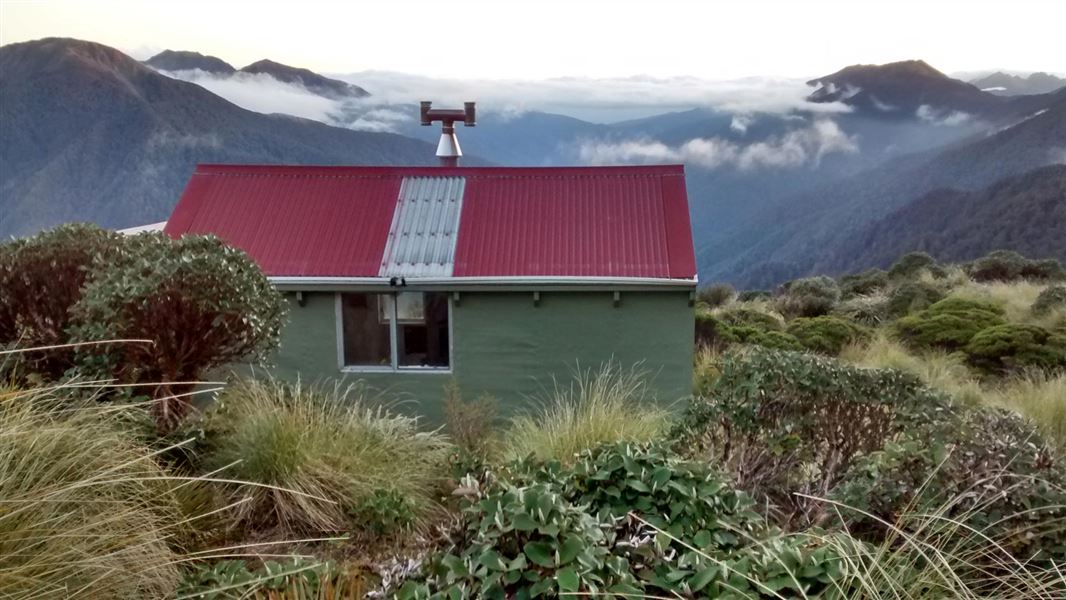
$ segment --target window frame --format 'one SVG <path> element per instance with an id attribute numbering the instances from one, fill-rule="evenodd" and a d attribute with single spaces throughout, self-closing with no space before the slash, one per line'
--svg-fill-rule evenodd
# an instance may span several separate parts
<path id="1" fill-rule="evenodd" d="M 341 373 L 380 373 L 384 374 L 397 373 L 452 374 L 454 370 L 455 357 L 454 352 L 454 338 L 453 299 L 451 293 L 439 290 L 362 290 L 340 291 L 334 292 L 335 306 L 335 325 L 337 364 Z M 399 365 L 398 340 L 399 323 L 395 312 L 398 305 L 396 298 L 399 293 L 431 293 L 434 292 L 444 294 L 447 302 L 448 334 L 448 367 L 420 366 L 415 365 L 409 366 Z M 345 365 L 344 340 L 343 304 L 342 298 L 344 294 L 374 294 L 391 296 L 394 313 L 389 322 L 390 365 Z"/>

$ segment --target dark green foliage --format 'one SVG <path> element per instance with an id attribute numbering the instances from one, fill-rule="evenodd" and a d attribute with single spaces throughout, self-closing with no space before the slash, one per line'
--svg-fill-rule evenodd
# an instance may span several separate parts
<path id="1" fill-rule="evenodd" d="M 857 511 L 846 511 L 849 531 L 874 542 L 889 534 L 875 517 L 892 524 L 904 513 L 941 512 L 944 519 L 957 519 L 997 541 L 1018 558 L 1056 559 L 1060 563 L 1066 555 L 1066 473 L 1056 452 L 1046 444 L 1033 425 L 1009 410 L 985 409 L 960 409 L 948 416 L 953 424 L 933 432 L 922 425 L 855 462 L 834 494 L 834 498 Z M 944 523 L 930 525 L 933 531 L 944 529 Z M 958 535 L 969 536 L 963 529 Z"/>
<path id="2" fill-rule="evenodd" d="M 964 349 L 971 363 L 975 366 L 988 372 L 1003 372 L 1023 370 L 1027 368 L 1036 368 L 1048 370 L 1066 366 L 1066 336 L 1052 333 L 1040 327 L 1008 323 L 994 326 L 981 330 L 969 342 Z"/>
<path id="3" fill-rule="evenodd" d="M 700 289 L 697 294 L 697 300 L 712 308 L 723 306 L 735 298 L 737 293 L 733 286 L 727 283 L 718 283 Z"/>
<path id="4" fill-rule="evenodd" d="M 737 299 L 742 302 L 748 302 L 758 300 L 764 300 L 772 298 L 772 292 L 765 290 L 748 290 L 739 293 Z"/>
<path id="5" fill-rule="evenodd" d="M 922 281 L 908 281 L 893 289 L 889 296 L 888 305 L 888 315 L 893 318 L 898 318 L 917 311 L 922 310 L 943 299 L 944 295 L 936 285 Z"/>
<path id="6" fill-rule="evenodd" d="M 777 310 L 787 317 L 811 317 L 824 315 L 829 313 L 840 299 L 841 295 L 840 288 L 834 280 L 825 276 L 819 276 L 790 281 L 783 285 L 775 299 L 775 306 Z"/>
<path id="7" fill-rule="evenodd" d="M 761 311 L 748 308 L 738 307 L 726 309 L 718 313 L 718 318 L 725 323 L 731 326 L 738 326 L 751 327 L 765 331 L 782 330 L 784 326 L 782 322 L 778 317 Z"/>
<path id="8" fill-rule="evenodd" d="M 1057 259 L 1031 260 L 1014 251 L 1004 250 L 996 250 L 968 265 L 968 272 L 971 278 L 978 282 L 993 281 L 1014 281 L 1024 279 L 1040 281 L 1062 280 L 1066 275 Z"/>
<path id="9" fill-rule="evenodd" d="M 1059 285 L 1050 286 L 1042 291 L 1034 302 L 1031 308 L 1032 312 L 1037 315 L 1041 315 L 1046 314 L 1056 309 L 1066 309 L 1066 286 Z"/>
<path id="10" fill-rule="evenodd" d="M 900 319 L 895 326 L 896 333 L 910 346 L 921 349 L 938 348 L 952 351 L 962 349 L 979 332 L 987 328 L 1005 323 L 1002 308 L 990 303 L 956 298 L 948 298 L 935 303 L 926 309 Z"/>
<path id="11" fill-rule="evenodd" d="M 858 274 L 853 274 L 845 275 L 839 278 L 839 284 L 843 298 L 849 298 L 861 295 L 868 295 L 880 291 L 888 286 L 889 280 L 888 273 L 881 269 L 869 269 Z"/>
<path id="12" fill-rule="evenodd" d="M 926 253 L 922 252 L 911 252 L 900 257 L 890 268 L 887 275 L 889 279 L 896 280 L 909 280 L 915 278 L 924 270 L 939 272 L 936 261 L 933 257 Z"/>
<path id="13" fill-rule="evenodd" d="M 88 224 L 69 224 L 23 239 L 0 244 L 0 347 L 17 345 L 21 348 L 34 348 L 69 343 L 70 308 L 81 298 L 83 285 L 95 256 L 108 256 L 124 238 L 119 235 Z M 74 365 L 74 350 L 67 348 L 21 354 L 23 369 L 49 379 L 57 379 Z"/>
<path id="14" fill-rule="evenodd" d="M 247 255 L 212 236 L 188 236 L 175 241 L 162 234 L 142 234 L 128 238 L 113 255 L 97 260 L 78 303 L 71 309 L 76 323 L 71 331 L 73 339 L 83 341 L 123 339 L 147 339 L 153 342 L 94 346 L 82 351 L 84 367 L 93 374 L 125 383 L 155 384 L 155 389 L 147 389 L 155 399 L 165 399 L 152 404 L 158 429 L 163 433 L 178 425 L 189 409 L 189 397 L 172 397 L 187 391 L 209 370 L 241 360 L 264 361 L 277 346 L 286 304 L 281 296 Z"/>
<path id="15" fill-rule="evenodd" d="M 869 337 L 869 332 L 864 328 L 841 318 L 832 316 L 823 316 L 810 318 L 798 318 L 789 323 L 787 332 L 795 338 L 803 348 L 823 354 L 832 355 L 838 355 L 845 345 L 863 340 Z"/>
<path id="16" fill-rule="evenodd" d="M 706 311 L 697 311 L 696 319 L 697 345 L 721 349 L 736 344 L 749 344 L 774 348 L 799 350 L 803 347 L 795 337 L 783 331 L 783 323 L 775 316 L 748 308 L 731 308 L 715 314 Z"/>
<path id="17" fill-rule="evenodd" d="M 678 449 L 685 454 L 702 457 L 729 470 L 740 487 L 772 502 L 779 520 L 785 525 L 805 525 L 818 518 L 823 507 L 791 494 L 798 490 L 829 490 L 839 482 L 853 459 L 861 454 L 881 448 L 886 441 L 918 423 L 935 422 L 947 406 L 947 398 L 923 386 L 917 378 L 897 371 L 864 369 L 808 354 L 752 348 L 745 352 L 732 352 L 723 359 L 721 370 L 707 397 L 695 400 L 674 432 Z"/>

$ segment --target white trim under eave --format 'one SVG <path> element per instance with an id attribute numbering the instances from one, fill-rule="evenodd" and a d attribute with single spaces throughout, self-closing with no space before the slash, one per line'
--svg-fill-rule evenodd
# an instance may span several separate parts
<path id="1" fill-rule="evenodd" d="M 451 289 L 474 287 L 496 288 L 501 287 L 558 287 L 588 289 L 592 288 L 637 287 L 695 288 L 698 284 L 698 278 L 684 279 L 629 277 L 537 276 L 518 276 L 516 277 L 473 277 L 419 278 L 409 277 L 404 279 L 406 287 L 435 287 Z M 268 279 L 280 289 L 339 289 L 361 287 L 390 288 L 390 278 L 372 277 L 269 277 Z"/>

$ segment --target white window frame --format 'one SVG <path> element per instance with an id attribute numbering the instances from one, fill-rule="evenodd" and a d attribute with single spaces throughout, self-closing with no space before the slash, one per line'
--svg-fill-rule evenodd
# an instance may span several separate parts
<path id="1" fill-rule="evenodd" d="M 445 294 L 447 301 L 448 331 L 448 353 L 449 363 L 447 367 L 420 366 L 401 366 L 398 361 L 398 325 L 396 314 L 397 307 L 396 296 L 400 293 L 425 293 L 437 290 L 411 290 L 393 291 L 369 290 L 363 291 L 354 290 L 342 292 L 334 292 L 335 302 L 335 321 L 337 364 L 342 373 L 399 373 L 452 374 L 455 362 L 454 347 L 453 302 L 451 293 L 436 291 Z M 343 303 L 342 295 L 354 293 L 392 295 L 393 316 L 390 320 L 390 343 L 391 365 L 346 365 L 344 355 Z"/>

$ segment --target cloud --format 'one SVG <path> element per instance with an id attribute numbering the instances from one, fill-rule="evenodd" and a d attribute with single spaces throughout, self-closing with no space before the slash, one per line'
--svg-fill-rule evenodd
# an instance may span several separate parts
<path id="1" fill-rule="evenodd" d="M 951 111 L 943 110 L 939 110 L 929 105 L 924 104 L 919 106 L 916 112 L 916 116 L 924 121 L 940 126 L 956 126 L 965 124 L 970 122 L 972 118 L 970 114 L 957 110 Z"/>
<path id="2" fill-rule="evenodd" d="M 249 110 L 266 114 L 281 113 L 328 123 L 333 122 L 333 117 L 341 110 L 341 103 L 315 94 L 300 85 L 282 82 L 265 73 L 250 73 L 240 72 L 230 75 L 220 75 L 209 73 L 197 69 L 172 72 L 159 71 L 163 74 L 178 79 L 195 83 L 237 105 Z"/>
<path id="3" fill-rule="evenodd" d="M 749 126 L 754 123 L 754 119 L 751 115 L 740 114 L 734 115 L 730 124 L 730 129 L 742 135 L 746 134 Z"/>
<path id="4" fill-rule="evenodd" d="M 853 153 L 859 151 L 855 138 L 844 133 L 835 122 L 827 118 L 821 118 L 806 127 L 750 144 L 739 144 L 719 137 L 691 139 L 677 146 L 672 146 L 647 138 L 619 141 L 582 141 L 577 150 L 580 159 L 587 164 L 608 164 L 678 162 L 709 169 L 732 167 L 744 170 L 753 170 L 765 168 L 794 168 L 806 165 L 817 165 L 825 155 L 833 153 Z"/>

